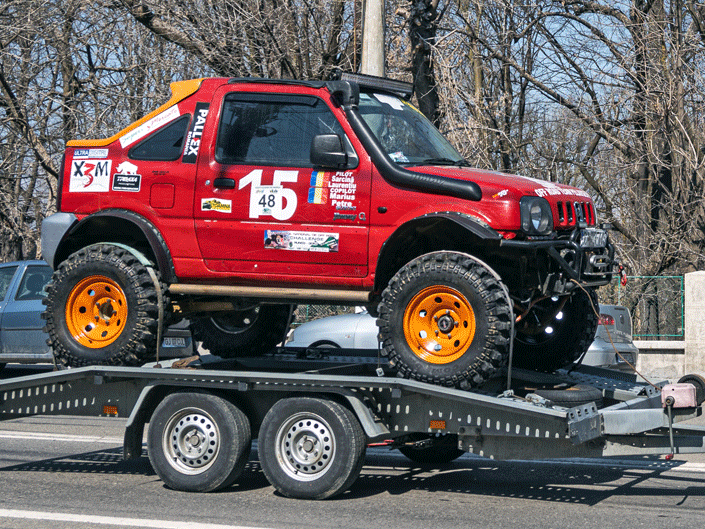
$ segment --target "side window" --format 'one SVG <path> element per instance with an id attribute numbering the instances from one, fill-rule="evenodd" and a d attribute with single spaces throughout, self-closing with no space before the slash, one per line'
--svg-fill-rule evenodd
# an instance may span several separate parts
<path id="1" fill-rule="evenodd" d="M 216 146 L 216 159 L 219 163 L 274 166 L 312 167 L 310 160 L 310 150 L 313 137 L 317 135 L 335 133 L 345 138 L 343 130 L 333 114 L 324 102 L 317 97 L 270 94 L 265 95 L 233 93 L 225 97 Z"/>
<path id="2" fill-rule="evenodd" d="M 44 288 L 49 282 L 52 276 L 52 271 L 50 267 L 38 265 L 30 265 L 26 269 L 15 298 L 17 301 L 34 300 L 41 300 L 44 296 Z"/>
<path id="3" fill-rule="evenodd" d="M 3 301 L 5 298 L 11 282 L 14 275 L 17 269 L 17 266 L 9 266 L 0 268 L 0 301 Z"/>
<path id="4" fill-rule="evenodd" d="M 190 117 L 189 115 L 184 115 L 153 133 L 144 140 L 129 150 L 129 158 L 137 160 L 154 161 L 173 161 L 179 158 L 183 149 L 184 140 Z"/>

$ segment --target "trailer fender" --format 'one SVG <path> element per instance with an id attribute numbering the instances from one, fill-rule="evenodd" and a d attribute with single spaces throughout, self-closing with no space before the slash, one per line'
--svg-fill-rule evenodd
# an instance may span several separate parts
<path id="1" fill-rule="evenodd" d="M 126 424 L 123 443 L 123 456 L 125 460 L 135 459 L 141 457 L 142 451 L 144 428 L 151 413 L 151 408 L 148 404 L 151 400 L 151 396 L 156 394 L 155 390 L 161 386 L 156 385 L 148 385 L 142 389 L 141 393 L 137 399 Z"/>
<path id="2" fill-rule="evenodd" d="M 375 418 L 370 410 L 357 396 L 351 395 L 344 395 L 361 424 L 370 442 L 385 438 L 389 436 L 390 432 L 383 423 L 375 419 Z"/>

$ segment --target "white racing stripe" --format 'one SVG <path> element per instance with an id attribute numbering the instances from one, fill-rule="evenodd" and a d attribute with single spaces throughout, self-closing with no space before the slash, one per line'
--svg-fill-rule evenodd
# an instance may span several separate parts
<path id="1" fill-rule="evenodd" d="M 78 514 L 60 513 L 6 509 L 0 509 L 0 518 L 14 518 L 34 520 L 44 520 L 58 522 L 65 522 L 81 524 L 90 524 L 111 525 L 121 527 L 153 528 L 168 529 L 260 529 L 262 528 L 216 524 L 181 521 L 174 521 L 151 519 L 129 518 Z"/>

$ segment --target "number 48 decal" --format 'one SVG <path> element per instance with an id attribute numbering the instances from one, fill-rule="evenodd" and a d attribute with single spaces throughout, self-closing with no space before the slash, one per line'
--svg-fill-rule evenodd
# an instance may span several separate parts
<path id="1" fill-rule="evenodd" d="M 297 207 L 297 196 L 294 190 L 283 187 L 282 183 L 296 183 L 299 171 L 279 170 L 274 170 L 273 182 L 271 186 L 261 185 L 263 170 L 258 168 L 242 178 L 239 183 L 239 190 L 251 184 L 249 218 L 258 218 L 262 216 L 270 216 L 278 220 L 286 220 L 292 217 Z"/>

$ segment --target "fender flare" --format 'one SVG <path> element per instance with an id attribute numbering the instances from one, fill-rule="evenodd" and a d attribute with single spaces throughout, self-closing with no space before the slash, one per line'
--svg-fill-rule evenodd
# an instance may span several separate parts
<path id="1" fill-rule="evenodd" d="M 54 267 L 67 256 L 66 247 L 71 245 L 71 239 L 80 235 L 81 231 L 91 224 L 104 219 L 115 218 L 121 219 L 134 225 L 143 235 L 155 258 L 157 268 L 166 282 L 171 283 L 176 281 L 176 275 L 170 251 L 162 235 L 152 222 L 140 215 L 130 211 L 117 209 L 110 209 L 97 212 L 82 219 L 67 230 L 58 246 L 54 261 Z M 122 242 L 118 240 L 112 241 L 98 237 L 89 244 L 99 243 Z"/>
<path id="2" fill-rule="evenodd" d="M 403 232 L 414 228 L 415 225 L 418 226 L 438 220 L 446 220 L 453 223 L 469 233 L 483 244 L 499 246 L 504 238 L 486 223 L 479 219 L 470 215 L 456 212 L 449 211 L 447 212 L 435 212 L 419 216 L 405 222 L 394 231 L 385 241 L 380 248 L 379 255 L 376 266 L 376 289 L 383 288 L 381 284 L 381 267 L 387 262 L 386 255 L 389 251 L 395 252 L 393 246 L 390 246 L 393 242 L 400 239 Z"/>

